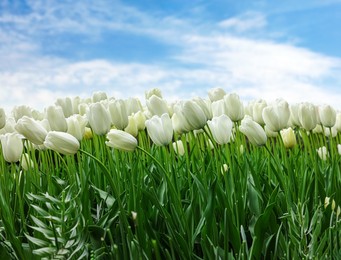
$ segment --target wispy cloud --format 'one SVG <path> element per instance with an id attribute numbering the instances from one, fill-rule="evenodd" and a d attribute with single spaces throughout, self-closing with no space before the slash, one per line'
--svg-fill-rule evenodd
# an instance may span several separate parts
<path id="1" fill-rule="evenodd" d="M 28 1 L 30 11 L 25 14 L 1 13 L 0 21 L 0 55 L 8 58 L 0 60 L 0 83 L 3 93 L 0 97 L 1 106 L 9 109 L 15 104 L 26 104 L 41 109 L 54 101 L 57 97 L 68 96 L 90 96 L 93 91 L 102 90 L 118 97 L 138 96 L 142 97 L 145 90 L 156 86 L 163 90 L 164 96 L 173 99 L 178 98 L 188 98 L 196 95 L 205 96 L 208 89 L 214 87 L 222 87 L 231 92 L 238 92 L 245 101 L 256 98 L 274 99 L 281 96 L 291 102 L 310 101 L 317 103 L 329 103 L 340 109 L 341 93 L 327 88 L 341 83 L 341 76 L 334 72 L 341 69 L 341 59 L 326 56 L 301 47 L 297 47 L 290 43 L 283 43 L 260 36 L 254 38 L 255 32 L 266 32 L 268 23 L 266 15 L 259 12 L 247 12 L 238 16 L 225 19 L 220 22 L 197 20 L 169 15 L 165 17 L 152 13 L 145 13 L 138 9 L 118 2 L 106 1 L 98 1 L 96 5 L 90 5 L 85 2 L 62 4 L 55 2 L 48 4 L 44 1 Z M 45 53 L 44 37 L 55 37 L 57 42 L 64 40 L 56 36 L 67 34 L 79 35 L 90 41 L 101 41 L 107 32 L 121 32 L 148 37 L 172 48 L 169 54 L 151 65 L 142 60 L 138 62 L 103 59 L 82 60 Z"/>

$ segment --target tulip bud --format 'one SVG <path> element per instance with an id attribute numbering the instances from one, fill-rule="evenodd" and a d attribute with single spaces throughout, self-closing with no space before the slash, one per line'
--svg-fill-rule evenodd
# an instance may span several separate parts
<path id="1" fill-rule="evenodd" d="M 160 116 L 165 113 L 169 114 L 169 111 L 168 106 L 166 100 L 163 99 L 155 95 L 153 95 L 148 99 L 146 100 L 146 104 L 149 111 L 150 111 L 151 115 L 156 115 Z"/>
<path id="2" fill-rule="evenodd" d="M 107 100 L 108 98 L 106 93 L 101 91 L 97 91 L 99 92 L 94 92 L 92 96 L 92 102 L 95 103 L 99 102 L 103 100 Z"/>
<path id="3" fill-rule="evenodd" d="M 138 112 L 133 114 L 133 116 L 137 126 L 137 128 L 140 132 L 140 130 L 144 130 L 145 128 L 145 124 L 146 118 L 143 112 L 142 111 L 138 111 Z"/>
<path id="4" fill-rule="evenodd" d="M 23 145 L 22 138 L 19 134 L 15 133 L 6 133 L 5 135 L 1 135 L 1 140 L 2 150 L 3 156 L 6 161 L 11 163 L 19 161 L 22 153 L 23 151 Z"/>
<path id="5" fill-rule="evenodd" d="M 323 126 L 328 127 L 332 127 L 335 125 L 336 121 L 336 112 L 333 107 L 332 107 L 329 105 L 323 105 L 318 108 L 318 111 L 321 122 Z"/>
<path id="6" fill-rule="evenodd" d="M 47 148 L 65 155 L 71 155 L 76 154 L 80 146 L 79 142 L 75 137 L 70 134 L 64 132 L 54 131 L 50 131 L 47 135 L 43 145 Z"/>
<path id="7" fill-rule="evenodd" d="M 341 112 L 338 112 L 336 115 L 336 119 L 335 126 L 334 126 L 338 132 L 341 132 Z"/>
<path id="8" fill-rule="evenodd" d="M 200 107 L 203 111 L 207 119 L 212 119 L 212 113 L 211 102 L 209 100 L 205 100 L 199 97 L 195 97 L 197 98 L 193 98 L 193 101 L 200 106 Z"/>
<path id="9" fill-rule="evenodd" d="M 183 156 L 185 153 L 184 145 L 182 141 L 181 140 L 177 140 L 179 141 L 173 142 L 173 148 L 176 153 L 181 156 Z"/>
<path id="10" fill-rule="evenodd" d="M 229 168 L 227 164 L 223 164 L 221 168 L 221 173 L 224 174 L 227 172 L 228 172 Z"/>
<path id="11" fill-rule="evenodd" d="M 28 170 L 32 168 L 34 168 L 34 163 L 30 157 L 28 153 L 23 153 L 20 160 L 21 165 L 23 169 L 27 171 Z"/>
<path id="12" fill-rule="evenodd" d="M 165 113 L 161 117 L 154 115 L 151 119 L 147 120 L 146 121 L 145 123 L 148 133 L 149 136 L 155 144 L 159 146 L 163 146 L 168 144 L 171 142 L 173 135 L 173 130 L 172 121 L 167 113 Z"/>
<path id="13" fill-rule="evenodd" d="M 119 100 L 110 101 L 108 109 L 111 117 L 111 121 L 112 123 L 116 128 L 121 130 L 128 126 L 128 116 L 126 106 L 126 104 L 124 100 L 117 99 Z"/>
<path id="14" fill-rule="evenodd" d="M 240 99 L 238 95 L 234 93 L 230 94 L 228 94 L 224 96 L 225 108 L 225 112 L 228 117 L 234 122 L 235 122 L 239 121 L 243 119 L 245 114 L 244 111 L 244 106 Z"/>
<path id="15" fill-rule="evenodd" d="M 47 130 L 38 122 L 31 118 L 26 116 L 24 116 L 20 119 L 19 119 L 15 127 L 16 130 L 26 138 L 33 143 L 37 145 L 40 145 L 44 143 L 45 138 L 47 134 Z"/>
<path id="16" fill-rule="evenodd" d="M 338 144 L 337 147 L 339 155 L 341 155 L 341 144 Z"/>
<path id="17" fill-rule="evenodd" d="M 212 115 L 213 117 L 217 117 L 223 114 L 225 114 L 225 104 L 224 99 L 220 99 L 222 100 L 219 100 L 212 102 L 211 106 L 212 110 Z"/>
<path id="18" fill-rule="evenodd" d="M 63 113 L 64 117 L 70 117 L 73 113 L 73 103 L 70 97 L 65 97 L 67 98 L 58 98 L 55 103 L 57 106 L 62 108 Z"/>
<path id="19" fill-rule="evenodd" d="M 250 118 L 252 117 L 245 116 L 243 120 L 241 121 L 241 125 L 239 126 L 239 130 L 245 135 L 246 135 L 249 141 L 253 144 L 258 145 L 260 146 L 265 144 L 267 140 L 267 137 L 265 132 L 263 128 L 257 123 Z"/>
<path id="20" fill-rule="evenodd" d="M 46 117 L 49 123 L 51 130 L 56 131 L 66 132 L 67 130 L 67 124 L 63 111 L 61 107 L 53 106 L 49 106 L 46 111 Z"/>
<path id="21" fill-rule="evenodd" d="M 179 111 L 180 112 L 176 113 L 173 114 L 171 119 L 172 121 L 173 128 L 175 132 L 180 134 L 189 132 L 191 129 L 191 128 L 187 121 L 181 112 Z"/>
<path id="22" fill-rule="evenodd" d="M 294 132 L 292 128 L 290 126 L 289 128 L 281 130 L 280 132 L 283 142 L 284 146 L 287 148 L 291 148 L 295 146 L 296 144 L 296 137 Z"/>
<path id="23" fill-rule="evenodd" d="M 329 154 L 327 148 L 324 146 L 319 148 L 318 147 L 317 152 L 318 154 L 321 159 L 325 161 L 329 156 Z"/>
<path id="24" fill-rule="evenodd" d="M 226 92 L 221 88 L 213 88 L 208 91 L 209 100 L 210 98 L 211 102 L 213 102 L 223 99 L 226 94 Z"/>
<path id="25" fill-rule="evenodd" d="M 79 141 L 81 141 L 84 135 L 85 129 L 86 126 L 88 122 L 86 118 L 78 114 L 75 114 L 66 119 L 68 127 L 66 128 L 68 129 L 67 132 L 68 133 L 72 135 Z"/>
<path id="26" fill-rule="evenodd" d="M 132 115 L 130 114 L 137 113 L 139 111 L 143 111 L 143 108 L 141 103 L 139 99 L 137 98 L 128 98 L 130 99 L 125 100 L 127 112 L 127 115 Z"/>
<path id="27" fill-rule="evenodd" d="M 259 99 L 253 103 L 252 112 L 252 117 L 254 121 L 261 125 L 264 125 L 265 123 L 262 115 L 263 111 L 264 108 L 267 107 L 267 104 L 265 100 Z"/>
<path id="28" fill-rule="evenodd" d="M 193 101 L 185 101 L 182 105 L 182 111 L 181 111 L 183 115 L 191 129 L 191 130 L 195 130 L 203 128 L 206 124 L 207 122 L 207 118 L 201 107 Z"/>
<path id="29" fill-rule="evenodd" d="M 330 203 L 330 197 L 325 197 L 324 204 L 324 208 L 327 208 Z"/>
<path id="30" fill-rule="evenodd" d="M 134 136 L 135 138 L 138 134 L 138 129 L 136 121 L 134 117 L 133 116 L 129 116 L 128 119 L 128 124 L 126 128 L 125 127 L 124 131 Z"/>
<path id="31" fill-rule="evenodd" d="M 12 114 L 15 119 L 15 121 L 17 121 L 21 118 L 25 116 L 30 117 L 32 117 L 32 108 L 28 106 L 24 105 L 20 105 L 22 106 L 15 106 L 12 110 Z"/>
<path id="32" fill-rule="evenodd" d="M 127 151 L 133 151 L 136 149 L 137 145 L 137 141 L 135 137 L 128 133 L 121 130 L 113 129 L 111 129 L 107 136 L 108 141 L 106 141 L 106 145 L 120 150 Z"/>
<path id="33" fill-rule="evenodd" d="M 290 123 L 294 126 L 299 126 L 300 128 L 301 124 L 299 118 L 299 105 L 301 104 L 296 103 L 295 104 L 291 104 L 289 108 L 290 108 L 290 120 L 289 118 Z"/>
<path id="34" fill-rule="evenodd" d="M 213 117 L 213 119 L 212 120 L 207 122 L 208 125 L 214 139 L 220 145 L 229 143 L 232 134 L 232 130 L 233 124 L 231 120 L 227 115 L 224 114 L 218 117 Z"/>
<path id="35" fill-rule="evenodd" d="M 110 115 L 108 111 L 102 103 L 94 103 L 89 106 L 89 111 L 87 112 L 87 116 L 90 126 L 94 132 L 98 135 L 102 135 L 107 133 L 110 129 L 111 125 L 111 120 Z"/>
<path id="36" fill-rule="evenodd" d="M 0 129 L 2 129 L 6 124 L 6 117 L 5 110 L 2 108 L 0 108 Z"/>
<path id="37" fill-rule="evenodd" d="M 286 101 L 282 100 L 277 100 L 275 104 L 267 106 L 267 107 L 263 109 L 262 116 L 266 125 L 270 128 L 268 129 L 274 132 L 277 132 L 287 127 L 288 121 L 290 116 L 290 112 L 288 103 Z"/>
<path id="38" fill-rule="evenodd" d="M 275 137 L 279 136 L 278 135 L 278 132 L 276 132 L 272 131 L 268 125 L 265 125 L 264 128 L 266 134 L 268 138 Z"/>
<path id="39" fill-rule="evenodd" d="M 154 95 L 162 99 L 162 95 L 161 90 L 157 88 L 153 88 L 153 89 L 146 91 L 145 92 L 145 99 L 147 100 L 153 96 Z"/>

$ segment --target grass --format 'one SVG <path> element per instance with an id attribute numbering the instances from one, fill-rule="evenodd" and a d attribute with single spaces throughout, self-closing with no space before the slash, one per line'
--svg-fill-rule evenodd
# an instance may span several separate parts
<path id="1" fill-rule="evenodd" d="M 249 144 L 244 136 L 237 131 L 234 142 L 225 145 L 209 144 L 209 133 L 201 132 L 195 134 L 191 132 L 174 138 L 182 140 L 185 150 L 183 157 L 177 154 L 172 145 L 161 147 L 153 145 L 144 130 L 138 135 L 139 147 L 133 152 L 124 152 L 105 146 L 105 136 L 94 135 L 92 139 L 82 139 L 79 152 L 72 156 L 65 156 L 49 150 L 40 151 L 33 149 L 28 142 L 24 148 L 34 163 L 34 167 L 24 171 L 19 163 L 7 163 L 0 157 L 0 259 L 206 259 L 341 259 L 341 217 L 337 210 L 341 202 L 341 158 L 335 146 L 341 142 L 341 135 L 329 139 L 320 134 L 308 134 L 296 129 L 297 145 L 290 149 L 284 147 L 280 137 L 269 138 L 265 146 L 259 147 Z M 315 149 L 327 145 L 330 155 L 325 161 L 320 159 Z M 325 197 L 329 197 L 329 203 L 325 204 Z M 239 151 L 242 144 L 244 151 Z"/>

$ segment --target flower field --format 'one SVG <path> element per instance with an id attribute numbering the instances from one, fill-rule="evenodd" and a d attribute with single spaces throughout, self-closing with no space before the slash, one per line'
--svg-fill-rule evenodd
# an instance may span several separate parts
<path id="1" fill-rule="evenodd" d="M 55 103 L 41 111 L 25 106 L 14 107 L 10 114 L 0 108 L 0 259 L 307 259 L 341 259 L 341 113 L 328 105 L 316 105 L 309 103 L 290 104 L 282 98 L 270 103 L 264 100 L 257 100 L 244 104 L 237 94 L 227 94 L 223 89 L 215 88 L 208 91 L 208 96 L 168 103 L 157 88 L 146 92 L 145 101 L 134 98 L 116 99 L 102 92 L 95 93 L 89 98 L 58 98 Z"/>

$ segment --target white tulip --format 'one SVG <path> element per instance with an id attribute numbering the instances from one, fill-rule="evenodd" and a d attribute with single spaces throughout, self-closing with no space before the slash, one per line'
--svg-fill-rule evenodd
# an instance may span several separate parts
<path id="1" fill-rule="evenodd" d="M 71 155 L 76 154 L 80 147 L 80 144 L 78 140 L 72 135 L 64 132 L 54 131 L 50 131 L 47 135 L 43 145 L 47 148 L 65 155 Z"/>
<path id="2" fill-rule="evenodd" d="M 136 149 L 137 145 L 137 141 L 135 137 L 128 133 L 124 131 L 116 129 L 111 129 L 107 134 L 106 136 L 108 140 L 106 143 L 107 146 L 115 148 L 119 150 L 128 151 L 133 151 Z"/>
<path id="3" fill-rule="evenodd" d="M 145 121 L 146 128 L 149 136 L 153 142 L 154 143 L 159 146 L 163 146 L 168 144 L 171 142 L 173 135 L 173 130 L 172 121 L 167 113 L 165 113 L 160 117 L 155 115 L 150 119 Z"/>
<path id="4" fill-rule="evenodd" d="M 230 118 L 226 115 L 222 115 L 218 117 L 213 117 L 213 119 L 212 120 L 207 122 L 208 125 L 214 139 L 220 145 L 229 143 L 232 133 L 233 124 Z"/>

